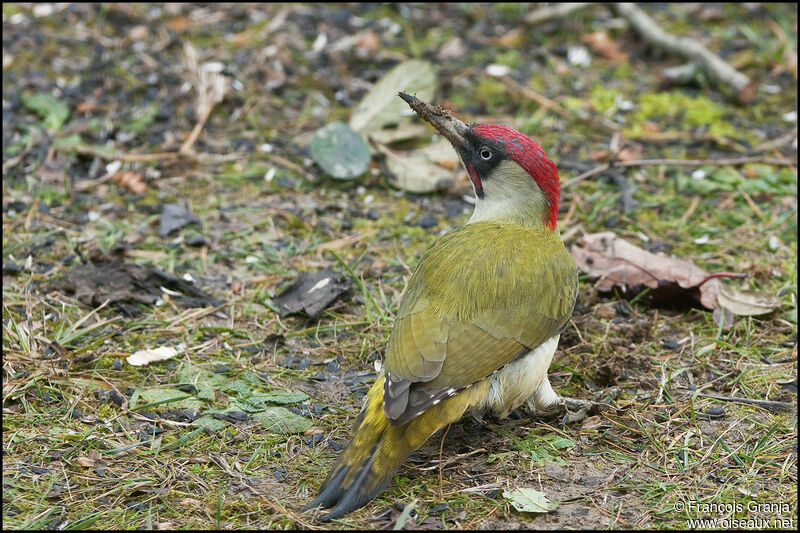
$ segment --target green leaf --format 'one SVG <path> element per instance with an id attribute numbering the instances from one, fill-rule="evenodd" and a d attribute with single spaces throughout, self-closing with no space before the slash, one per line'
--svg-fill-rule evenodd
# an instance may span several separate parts
<path id="1" fill-rule="evenodd" d="M 194 385 L 197 390 L 196 397 L 205 400 L 210 400 L 214 398 L 215 392 L 226 378 L 223 374 L 215 374 L 210 371 L 187 362 L 184 362 L 181 368 L 177 374 L 177 379 L 178 383 L 189 384 Z"/>
<path id="2" fill-rule="evenodd" d="M 241 380 L 235 380 L 230 382 L 226 383 L 222 386 L 222 390 L 228 393 L 235 393 L 240 395 L 244 397 L 252 394 L 252 390 L 250 386 L 245 382 Z"/>
<path id="3" fill-rule="evenodd" d="M 197 399 L 171 388 L 164 388 L 155 387 L 151 388 L 146 388 L 141 390 L 137 404 L 133 409 L 148 409 L 157 407 L 171 409 L 195 409 L 203 407 L 204 403 Z"/>
<path id="4" fill-rule="evenodd" d="M 426 101 L 432 99 L 436 82 L 436 74 L 432 64 L 426 61 L 416 59 L 400 63 L 381 78 L 364 97 L 358 106 L 353 110 L 349 124 L 351 128 L 366 135 L 369 131 L 382 128 L 388 124 L 400 122 L 408 106 L 396 95 L 400 90 L 415 95 L 419 98 Z"/>
<path id="5" fill-rule="evenodd" d="M 296 403 L 304 401 L 308 399 L 308 395 L 300 391 L 275 391 L 268 393 L 257 393 L 249 396 L 243 400 L 244 406 L 248 407 L 252 410 L 260 411 L 270 407 L 266 404 L 283 404 L 281 405 Z"/>
<path id="6" fill-rule="evenodd" d="M 62 152 L 67 152 L 75 150 L 79 146 L 83 145 L 84 143 L 80 135 L 76 133 L 53 139 L 52 146 L 54 150 Z"/>
<path id="7" fill-rule="evenodd" d="M 503 497 L 507 499 L 516 510 L 520 512 L 546 513 L 554 510 L 558 507 L 558 503 L 550 501 L 543 492 L 528 488 L 503 491 Z"/>
<path id="8" fill-rule="evenodd" d="M 349 180 L 364 173 L 371 158 L 368 147 L 360 135 L 345 124 L 340 122 L 334 122 L 319 129 L 314 133 L 311 143 L 312 156 L 316 163 L 328 174 L 336 179 Z"/>
<path id="9" fill-rule="evenodd" d="M 254 414 L 253 419 L 262 425 L 265 429 L 274 433 L 287 434 L 292 434 L 301 433 L 309 429 L 312 425 L 311 420 L 296 414 L 283 407 L 268 407 L 265 411 Z"/>
<path id="10" fill-rule="evenodd" d="M 544 438 L 544 440 L 549 442 L 550 445 L 557 449 L 566 449 L 572 447 L 576 445 L 573 441 L 567 438 L 557 435 L 552 435 Z"/>
<path id="11" fill-rule="evenodd" d="M 43 119 L 45 128 L 49 131 L 59 131 L 70 115 L 70 110 L 68 106 L 49 93 L 22 93 L 21 97 L 23 105 L 31 111 L 36 113 Z"/>
<path id="12" fill-rule="evenodd" d="M 264 401 L 280 404 L 285 404 L 298 403 L 309 399 L 309 396 L 305 393 L 301 391 L 273 391 L 260 396 L 263 397 Z"/>
<path id="13" fill-rule="evenodd" d="M 146 130 L 155 121 L 155 117 L 159 109 L 159 105 L 152 103 L 134 111 L 133 119 L 122 124 L 121 129 L 127 132 L 139 133 Z"/>
<path id="14" fill-rule="evenodd" d="M 203 415 L 202 417 L 198 418 L 191 423 L 192 426 L 205 427 L 213 431 L 220 431 L 225 427 L 227 423 L 223 420 L 218 419 L 213 417 L 212 414 L 215 412 L 224 412 L 222 411 L 210 411 Z"/>

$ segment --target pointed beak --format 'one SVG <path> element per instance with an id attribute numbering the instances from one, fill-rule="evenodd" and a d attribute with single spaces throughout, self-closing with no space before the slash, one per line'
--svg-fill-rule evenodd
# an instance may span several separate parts
<path id="1" fill-rule="evenodd" d="M 432 106 L 411 95 L 399 91 L 398 96 L 404 100 L 422 119 L 429 123 L 440 133 L 449 140 L 459 154 L 462 154 L 466 143 L 465 134 L 469 131 L 469 126 L 463 122 L 451 116 L 449 111 L 445 110 L 438 106 Z"/>

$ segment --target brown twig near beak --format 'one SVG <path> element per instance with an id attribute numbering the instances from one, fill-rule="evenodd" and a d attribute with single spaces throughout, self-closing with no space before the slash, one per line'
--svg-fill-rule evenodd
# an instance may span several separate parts
<path id="1" fill-rule="evenodd" d="M 452 116 L 450 112 L 438 106 L 432 106 L 422 101 L 416 97 L 400 91 L 398 95 L 424 120 L 429 123 L 446 138 L 453 144 L 456 149 L 463 146 L 465 142 L 464 136 L 469 129 L 468 125 Z"/>

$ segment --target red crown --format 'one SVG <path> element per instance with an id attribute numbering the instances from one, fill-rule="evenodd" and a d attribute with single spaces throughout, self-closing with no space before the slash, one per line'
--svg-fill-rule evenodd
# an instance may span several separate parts
<path id="1" fill-rule="evenodd" d="M 556 165 L 548 157 L 538 143 L 516 130 L 507 126 L 488 124 L 481 124 L 473 127 L 474 132 L 488 139 L 503 143 L 509 156 L 531 176 L 540 188 L 548 201 L 549 213 L 548 228 L 555 229 L 557 223 L 558 203 L 560 195 L 560 184 Z"/>

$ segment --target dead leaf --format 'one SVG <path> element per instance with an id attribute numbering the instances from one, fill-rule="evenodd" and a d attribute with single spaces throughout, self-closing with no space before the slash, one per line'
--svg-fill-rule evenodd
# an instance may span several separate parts
<path id="1" fill-rule="evenodd" d="M 492 37 L 487 39 L 487 43 L 500 46 L 502 47 L 513 48 L 519 47 L 523 42 L 526 36 L 526 32 L 520 28 L 514 28 L 507 32 L 503 35 L 498 37 Z"/>
<path id="2" fill-rule="evenodd" d="M 671 303 L 681 297 L 688 297 L 695 300 L 709 310 L 717 307 L 717 298 L 722 286 L 719 277 L 743 277 L 744 275 L 724 272 L 711 274 L 687 260 L 650 253 L 609 232 L 603 232 L 584 236 L 572 246 L 571 253 L 581 271 L 600 278 L 596 285 L 599 291 L 610 291 L 616 286 L 624 293 L 634 297 L 646 288 L 651 289 L 643 298 L 654 303 Z"/>
<path id="3" fill-rule="evenodd" d="M 126 359 L 128 363 L 134 366 L 143 366 L 150 363 L 170 359 L 179 353 L 179 350 L 170 346 L 164 346 L 153 349 L 146 349 L 137 351 Z"/>
<path id="4" fill-rule="evenodd" d="M 149 35 L 149 29 L 147 25 L 138 25 L 131 28 L 128 33 L 128 38 L 133 41 L 141 41 L 146 39 Z"/>
<path id="5" fill-rule="evenodd" d="M 546 497 L 545 493 L 528 487 L 511 490 L 503 490 L 503 496 L 518 512 L 547 513 L 553 511 L 558 507 L 558 502 L 553 502 Z"/>
<path id="6" fill-rule="evenodd" d="M 611 154 L 609 150 L 605 149 L 592 150 L 588 155 L 587 159 L 593 162 L 607 161 Z"/>
<path id="7" fill-rule="evenodd" d="M 441 61 L 446 61 L 461 58 L 467 53 L 467 48 L 463 40 L 459 37 L 454 37 L 449 41 L 441 46 L 437 54 L 437 59 Z"/>
<path id="8" fill-rule="evenodd" d="M 301 272 L 290 286 L 280 294 L 272 299 L 273 303 L 277 306 L 281 317 L 304 311 L 309 317 L 314 318 L 318 317 L 324 309 L 351 290 L 351 284 L 349 279 L 329 267 L 315 272 Z"/>
<path id="9" fill-rule="evenodd" d="M 90 468 L 94 467 L 103 462 L 101 454 L 95 449 L 90 449 L 86 456 L 81 456 L 76 458 L 76 463 L 81 466 L 86 468 Z"/>
<path id="10" fill-rule="evenodd" d="M 160 221 L 159 235 L 163 237 L 167 235 L 171 232 L 192 223 L 199 223 L 200 219 L 190 211 L 186 204 L 182 203 L 175 203 L 171 204 L 163 204 L 163 210 Z"/>
<path id="11" fill-rule="evenodd" d="M 723 329 L 726 330 L 730 329 L 734 323 L 734 313 L 730 310 L 722 306 L 721 306 L 714 309 L 712 317 L 715 324 L 718 325 L 722 325 Z"/>
<path id="12" fill-rule="evenodd" d="M 657 123 L 650 121 L 642 121 L 640 124 L 642 128 L 645 132 L 652 133 L 657 133 L 661 130 Z"/>
<path id="13" fill-rule="evenodd" d="M 356 45 L 357 53 L 364 56 L 374 51 L 380 43 L 380 37 L 374 32 L 370 30 L 364 32 Z"/>
<path id="14" fill-rule="evenodd" d="M 642 145 L 637 143 L 631 143 L 618 151 L 616 155 L 616 160 L 623 162 L 627 162 L 634 161 L 640 159 L 643 149 Z"/>
<path id="15" fill-rule="evenodd" d="M 196 285 L 188 282 L 181 277 L 161 271 L 153 267 L 146 268 L 132 263 L 124 263 L 120 261 L 106 262 L 100 257 L 100 262 L 77 265 L 68 270 L 63 277 L 57 279 L 50 285 L 51 289 L 73 295 L 82 304 L 88 307 L 96 307 L 107 302 L 129 316 L 134 316 L 142 312 L 144 308 L 136 304 L 153 305 L 164 293 L 162 287 L 174 292 L 179 290 L 183 295 L 175 300 L 185 307 L 199 307 L 222 304 L 223 300 L 207 295 Z M 149 250 L 126 250 L 123 255 L 139 255 L 144 252 L 153 253 Z"/>
<path id="16" fill-rule="evenodd" d="M 181 16 L 174 18 L 167 23 L 167 26 L 172 30 L 177 32 L 181 32 L 185 30 L 189 27 L 190 23 L 188 19 L 184 17 Z"/>
<path id="17" fill-rule="evenodd" d="M 626 53 L 622 52 L 614 40 L 613 41 L 606 31 L 601 31 L 585 34 L 580 38 L 582 42 L 589 45 L 598 55 L 616 63 L 621 63 L 627 61 L 628 57 Z"/>
<path id="18" fill-rule="evenodd" d="M 94 99 L 89 99 L 76 104 L 76 112 L 80 114 L 88 113 L 96 108 L 98 102 Z"/>
<path id="19" fill-rule="evenodd" d="M 384 145 L 389 145 L 398 142 L 418 138 L 425 138 L 430 137 L 431 133 L 429 126 L 423 124 L 413 123 L 407 120 L 401 122 L 394 128 L 386 128 L 369 132 L 369 138 L 372 142 Z"/>
<path id="20" fill-rule="evenodd" d="M 427 61 L 413 59 L 398 64 L 383 76 L 369 91 L 352 112 L 349 125 L 352 129 L 365 135 L 374 130 L 382 128 L 389 124 L 397 123 L 407 110 L 407 105 L 397 97 L 398 88 L 415 95 L 426 101 L 432 98 L 436 82 L 436 72 L 433 65 Z"/>
<path id="21" fill-rule="evenodd" d="M 587 418 L 582 422 L 581 429 L 583 431 L 588 431 L 595 430 L 603 426 L 603 421 L 599 416 L 595 415 Z"/>
<path id="22" fill-rule="evenodd" d="M 766 294 L 749 291 L 743 291 L 733 288 L 723 287 L 718 294 L 718 302 L 720 306 L 739 316 L 755 316 L 769 313 L 781 307 L 782 303 L 778 297 Z"/>
<path id="23" fill-rule="evenodd" d="M 142 175 L 143 174 L 127 170 L 121 170 L 114 174 L 112 180 L 118 183 L 120 186 L 125 188 L 135 194 L 141 194 L 147 191 L 147 186 L 143 179 Z"/>
<path id="24" fill-rule="evenodd" d="M 405 151 L 395 151 L 376 143 L 375 147 L 386 156 L 386 165 L 393 175 L 390 179 L 392 185 L 404 190 L 416 193 L 426 193 L 447 188 L 453 181 L 453 174 L 452 169 L 458 166 L 458 157 L 448 140 L 443 139 L 438 142 L 417 150 Z"/>

